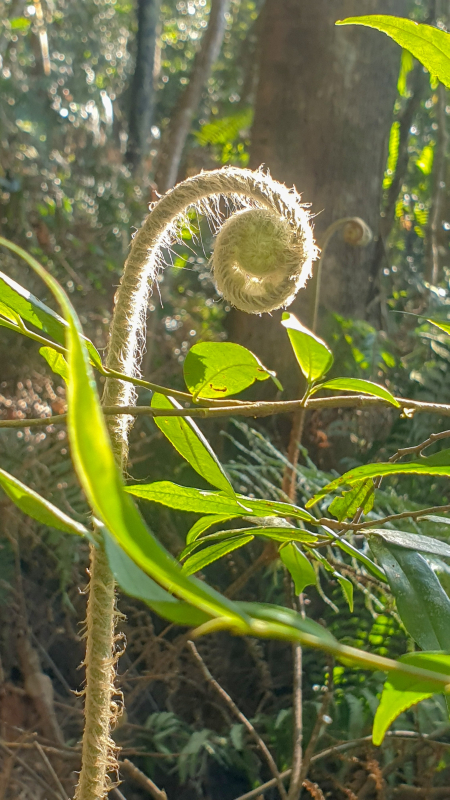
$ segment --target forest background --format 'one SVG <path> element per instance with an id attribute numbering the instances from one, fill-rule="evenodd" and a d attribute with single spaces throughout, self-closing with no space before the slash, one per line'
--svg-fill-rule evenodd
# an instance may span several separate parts
<path id="1" fill-rule="evenodd" d="M 133 230 L 138 227 L 149 202 L 184 177 L 226 164 L 268 168 L 276 179 L 295 185 L 311 208 L 319 246 L 331 224 L 346 217 L 360 216 L 373 231 L 373 242 L 359 248 L 337 231 L 324 257 L 318 331 L 335 352 L 335 373 L 382 382 L 395 394 L 432 402 L 448 395 L 448 339 L 417 315 L 447 317 L 449 290 L 448 93 L 407 53 L 374 31 L 335 27 L 335 21 L 354 14 L 391 13 L 446 28 L 450 17 L 448 2 L 292 0 L 187 0 L 183 2 L 88 0 L 82 2 L 1 0 L 0 233 L 34 254 L 67 289 L 87 332 L 101 351 L 106 345 L 113 299 Z M 51 773 L 34 744 L 65 747 L 56 768 L 67 793 L 77 768 L 81 715 L 83 641 L 77 621 L 84 617 L 87 546 L 23 518 L 2 496 L 0 583 L 1 798 L 45 796 Z M 114 735 L 121 748 L 123 785 L 110 793 L 133 800 L 151 795 L 147 775 L 171 797 L 234 800 L 271 775 L 185 647 L 182 631 L 168 627 L 139 602 L 121 598 L 122 628 L 128 644 L 118 670 L 126 708 Z M 276 313 L 270 319 L 246 316 L 218 300 L 208 266 L 213 237 L 208 225 L 194 218 L 168 259 L 150 303 L 143 369 L 154 382 L 182 389 L 181 367 L 189 347 L 198 342 L 232 340 L 246 345 L 281 379 L 284 399 L 298 396 L 295 361 Z M 399 718 L 398 729 L 428 735 L 441 731 L 439 748 L 387 742 L 382 750 L 366 742 L 311 765 L 311 777 L 326 797 L 445 797 L 450 777 L 445 706 L 437 696 Z M 290 766 L 292 755 L 292 669 L 289 646 L 216 635 L 198 645 L 204 662 L 271 748 L 280 770 Z M 308 413 L 296 476 L 298 501 L 325 484 L 330 473 L 382 458 L 443 428 L 442 419 L 425 415 L 406 421 L 385 408 L 352 413 L 342 408 Z M 333 666 L 307 651 L 304 658 L 304 737 L 319 749 L 368 736 L 383 678 Z M 240 491 L 280 500 L 291 426 L 290 418 L 274 417 L 264 423 L 210 421 L 203 426 Z M 337 580 L 324 578 L 305 594 L 309 617 L 322 621 L 346 643 L 396 658 L 411 644 L 389 597 L 380 597 L 356 579 L 355 615 L 351 616 Z M 46 430 L 1 431 L 2 466 L 79 518 L 86 512 L 61 428 L 56 435 Z M 65 411 L 65 384 L 44 368 L 33 343 L 2 330 L 0 408 L 2 420 L 51 415 Z M 199 479 L 180 461 L 149 418 L 143 418 L 134 426 L 128 470 L 136 481 L 174 479 L 193 485 Z M 388 514 L 448 502 L 446 482 L 402 477 L 392 484 L 383 501 Z M 146 506 L 144 514 L 170 551 L 180 553 L 188 527 L 185 515 Z M 225 592 L 259 557 L 258 544 L 210 566 L 208 578 Z M 273 602 L 283 595 L 283 571 L 276 562 L 247 577 L 246 596 Z M 313 282 L 294 303 L 293 310 L 307 326 L 312 324 Z M 50 705 L 29 689 L 35 678 L 51 680 L 54 698 Z M 2 251 L 2 270 L 23 282 L 16 260 Z M 268 381 L 252 392 L 261 399 L 276 397 Z M 26 285 L 51 304 L 33 277 Z"/>

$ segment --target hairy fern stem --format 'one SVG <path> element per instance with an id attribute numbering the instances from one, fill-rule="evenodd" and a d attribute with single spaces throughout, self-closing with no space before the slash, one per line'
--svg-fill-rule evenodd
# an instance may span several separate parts
<path id="1" fill-rule="evenodd" d="M 218 211 L 220 198 L 225 197 L 239 211 L 227 220 L 218 236 L 212 266 L 217 287 L 227 301 L 249 313 L 260 313 L 288 305 L 309 277 L 316 252 L 308 213 L 302 205 L 295 189 L 289 190 L 261 171 L 255 172 L 230 167 L 219 170 L 202 173 L 179 184 L 156 202 L 134 238 L 115 300 L 106 365 L 110 369 L 138 377 L 143 347 L 148 294 L 162 264 L 162 250 L 176 238 L 176 224 L 193 205 L 200 212 Z M 114 748 L 109 734 L 113 718 L 115 588 L 105 552 L 101 544 L 91 548 L 90 584 L 87 619 L 85 723 L 82 768 L 74 800 L 98 800 L 106 797 L 109 787 L 108 772 L 115 768 Z M 125 472 L 128 452 L 128 434 L 133 418 L 124 415 L 107 418 L 112 444 L 118 464 Z M 136 404 L 135 388 L 130 384 L 111 377 L 106 381 L 102 404 L 108 406 L 131 406 Z"/>

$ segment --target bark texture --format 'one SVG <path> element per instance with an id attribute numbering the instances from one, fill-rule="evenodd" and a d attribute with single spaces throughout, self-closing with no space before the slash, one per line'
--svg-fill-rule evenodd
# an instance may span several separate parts
<path id="1" fill-rule="evenodd" d="M 155 99 L 154 76 L 155 51 L 159 21 L 161 0 L 138 0 L 137 15 L 138 27 L 136 39 L 136 64 L 131 89 L 131 99 L 129 123 L 129 134 L 126 158 L 134 170 L 138 169 L 142 159 L 146 154 L 150 143 Z"/>
<path id="2" fill-rule="evenodd" d="M 250 165 L 253 169 L 264 163 L 276 179 L 295 186 L 316 215 L 315 228 L 318 244 L 327 227 L 337 219 L 348 216 L 361 216 L 376 234 L 378 229 L 382 178 L 396 90 L 401 51 L 397 45 L 377 31 L 355 26 L 336 27 L 335 22 L 348 16 L 379 13 L 407 16 L 407 0 L 266 0 L 262 30 L 261 55 Z M 365 317 L 370 285 L 370 268 L 374 246 L 362 249 L 345 244 L 337 234 L 328 250 L 323 276 L 321 302 L 326 308 L 344 315 Z M 279 314 L 274 315 L 273 327 L 266 319 L 253 321 L 233 311 L 230 323 L 231 335 L 266 358 L 270 366 L 275 367 L 280 353 Z M 311 291 L 305 290 L 295 302 L 292 310 L 301 316 L 305 324 L 311 324 Z"/>
<path id="3" fill-rule="evenodd" d="M 199 105 L 203 91 L 211 72 L 213 65 L 219 54 L 225 32 L 226 20 L 226 14 L 229 8 L 230 0 L 211 0 L 211 6 L 208 27 L 204 35 L 199 49 L 194 60 L 189 82 L 179 98 L 167 129 L 164 134 L 155 177 L 155 182 L 161 195 L 175 185 L 184 148 L 190 130 L 192 119 Z"/>

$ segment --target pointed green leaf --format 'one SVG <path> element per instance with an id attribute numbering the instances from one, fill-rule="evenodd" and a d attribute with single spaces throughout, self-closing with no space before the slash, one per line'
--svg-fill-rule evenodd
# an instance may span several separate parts
<path id="1" fill-rule="evenodd" d="M 293 580 L 296 595 L 300 595 L 306 586 L 311 585 L 315 585 L 317 581 L 317 577 L 314 569 L 311 563 L 300 549 L 295 543 L 288 543 L 280 548 L 279 554 L 282 561 L 288 570 Z"/>
<path id="2" fill-rule="evenodd" d="M 392 672 L 384 685 L 380 702 L 375 716 L 373 730 L 373 743 L 377 746 L 381 745 L 388 728 L 397 717 L 412 706 L 436 693 L 442 693 L 442 684 Z M 411 653 L 403 656 L 398 660 L 403 663 L 438 672 L 442 674 L 449 674 L 449 690 L 450 688 L 450 655 L 442 653 L 422 652 L 424 653 Z"/>
<path id="3" fill-rule="evenodd" d="M 369 540 L 371 549 L 385 571 L 390 587 L 395 598 L 398 611 L 404 625 L 409 633 L 423 650 L 450 650 L 450 600 L 439 582 L 438 578 L 425 559 L 420 554 L 386 542 L 380 536 L 372 535 Z"/>
<path id="4" fill-rule="evenodd" d="M 62 354 L 50 347 L 41 347 L 39 350 L 40 355 L 44 358 L 54 373 L 60 375 L 66 383 L 68 379 L 68 367 L 67 362 Z"/>
<path id="5" fill-rule="evenodd" d="M 259 500 L 241 495 L 235 495 L 235 500 L 228 494 L 180 486 L 168 481 L 162 481 L 149 484 L 138 484 L 126 486 L 126 491 L 138 497 L 165 505 L 171 508 L 203 514 L 230 514 L 230 516 L 244 516 L 253 515 L 261 517 L 275 516 L 300 519 L 309 522 L 316 521 L 309 513 L 298 507 L 285 503 L 270 501 Z"/>
<path id="6" fill-rule="evenodd" d="M 309 384 L 319 379 L 331 368 L 333 361 L 333 356 L 326 343 L 305 327 L 302 324 L 293 314 L 284 311 L 281 324 L 287 329 L 288 335 L 296 357 L 302 372 Z"/>
<path id="7" fill-rule="evenodd" d="M 43 524 L 67 533 L 90 537 L 91 535 L 84 525 L 78 522 L 73 520 L 58 508 L 10 474 L 0 468 L 0 485 L 3 490 L 19 509 L 32 518 Z"/>
<path id="8" fill-rule="evenodd" d="M 370 381 L 360 379 L 348 378 L 336 378 L 314 387 L 312 394 L 322 389 L 330 389 L 336 391 L 348 391 L 366 394 L 385 400 L 395 406 L 400 408 L 400 404 L 388 390 Z"/>
<path id="9" fill-rule="evenodd" d="M 190 553 L 202 546 L 210 544 L 219 540 L 228 539 L 241 535 L 250 534 L 263 537 L 280 542 L 291 542 L 296 541 L 305 544 L 311 544 L 317 542 L 319 537 L 306 531 L 290 526 L 286 528 L 263 526 L 265 527 L 254 527 L 230 529 L 213 533 L 203 537 L 190 541 L 179 556 L 180 560 L 184 559 Z"/>
<path id="10" fill-rule="evenodd" d="M 450 476 L 450 449 L 446 449 L 432 456 L 404 463 L 400 462 L 394 463 L 388 462 L 363 465 L 346 473 L 325 486 L 312 498 L 306 504 L 306 509 L 312 506 L 318 501 L 344 484 L 354 485 L 362 480 L 382 476 L 400 474 L 420 474 Z"/>
<path id="11" fill-rule="evenodd" d="M 387 529 L 373 529 L 371 528 L 365 531 L 370 535 L 375 534 L 381 537 L 385 542 L 416 551 L 437 555 L 443 557 L 450 558 L 450 545 L 431 537 L 399 530 Z"/>
<path id="12" fill-rule="evenodd" d="M 205 342 L 194 345 L 189 351 L 186 357 L 183 368 L 186 385 L 188 389 L 195 397 L 210 398 L 223 398 L 241 392 L 252 385 L 256 381 L 264 381 L 270 377 L 275 378 L 275 374 L 266 369 L 255 355 L 243 346 L 229 342 Z M 278 387 L 282 388 L 277 380 Z"/>
<path id="13" fill-rule="evenodd" d="M 184 574 L 191 575 L 201 570 L 206 566 L 233 551 L 245 545 L 254 539 L 254 535 L 245 535 L 241 536 L 237 536 L 206 548 L 196 553 L 185 561 L 183 568 Z"/>
<path id="14" fill-rule="evenodd" d="M 169 440 L 173 446 L 205 480 L 223 491 L 228 495 L 235 498 L 235 493 L 223 468 L 208 442 L 196 424 L 189 417 L 155 417 L 154 420 L 157 426 Z M 151 408 L 166 409 L 181 408 L 177 401 L 156 392 L 152 397 Z"/>
<path id="15" fill-rule="evenodd" d="M 194 542 L 206 531 L 216 524 L 221 524 L 221 523 L 235 518 L 234 515 L 225 514 L 225 515 L 216 514 L 200 518 L 190 529 L 186 537 L 186 544 L 188 545 Z"/>
<path id="16" fill-rule="evenodd" d="M 356 24 L 374 28 L 385 33 L 402 47 L 407 50 L 424 65 L 431 75 L 436 77 L 446 86 L 450 88 L 450 35 L 442 30 L 425 24 L 420 24 L 406 18 L 402 18 L 386 15 L 353 16 L 335 24 L 339 25 Z"/>
<path id="17" fill-rule="evenodd" d="M 353 583 L 347 578 L 341 575 L 339 572 L 335 571 L 335 576 L 341 587 L 344 597 L 348 604 L 350 611 L 353 612 L 353 600 L 354 590 Z"/>
<path id="18" fill-rule="evenodd" d="M 343 493 L 341 497 L 334 498 L 327 510 L 336 517 L 340 522 L 348 518 L 353 518 L 360 507 L 365 515 L 372 510 L 374 502 L 374 485 L 372 480 L 366 480 L 359 483 L 351 490 Z"/>
<path id="19" fill-rule="evenodd" d="M 45 332 L 59 344 L 64 346 L 67 327 L 67 322 L 49 307 L 43 303 L 30 292 L 0 271 L 0 300 L 19 315 L 23 319 L 35 326 L 39 330 Z M 101 358 L 98 352 L 90 340 L 83 336 L 92 362 L 96 366 L 102 366 Z"/>
<path id="20" fill-rule="evenodd" d="M 19 314 L 18 314 L 12 309 L 7 306 L 4 302 L 0 301 L 0 315 L 5 318 L 4 320 L 0 319 L 0 325 L 4 325 L 6 327 L 10 327 L 13 329 L 19 329 L 23 328 L 23 322 Z M 6 320 L 8 323 L 6 326 L 5 323 Z"/>
<path id="21" fill-rule="evenodd" d="M 314 636 L 323 642 L 324 646 L 336 644 L 337 641 L 330 631 L 318 623 L 308 618 L 304 618 L 301 614 L 292 609 L 270 604 L 246 602 L 240 602 L 236 604 L 246 613 L 257 619 L 270 622 L 274 622 L 289 626 L 303 633 Z"/>
<path id="22" fill-rule="evenodd" d="M 103 529 L 103 537 L 110 567 L 117 582 L 123 592 L 132 597 L 142 600 L 160 616 L 176 624 L 194 626 L 201 625 L 211 617 L 198 609 L 176 598 L 160 586 L 138 567 L 110 535 Z"/>
<path id="23" fill-rule="evenodd" d="M 426 318 L 426 321 L 447 333 L 448 334 L 450 334 L 450 323 L 442 321 L 438 319 L 432 318 Z"/>

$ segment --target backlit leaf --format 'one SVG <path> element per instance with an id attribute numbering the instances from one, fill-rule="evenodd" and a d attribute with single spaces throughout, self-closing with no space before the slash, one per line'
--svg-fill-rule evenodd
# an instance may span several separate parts
<path id="1" fill-rule="evenodd" d="M 420 24 L 409 19 L 385 15 L 353 16 L 336 23 L 337 25 L 356 24 L 374 28 L 385 33 L 401 46 L 407 50 L 425 66 L 428 71 L 445 85 L 450 88 L 450 35 L 444 31 L 426 24 Z"/>
<path id="2" fill-rule="evenodd" d="M 317 577 L 314 569 L 312 565 L 305 555 L 295 543 L 289 543 L 280 548 L 279 554 L 282 561 L 288 570 L 294 583 L 295 591 L 296 595 L 300 595 L 306 586 L 311 585 L 315 585 L 317 581 Z"/>
<path id="3" fill-rule="evenodd" d="M 189 417 L 155 417 L 154 421 L 157 426 L 168 439 L 181 456 L 186 459 L 193 469 L 197 472 L 209 483 L 224 491 L 228 495 L 235 498 L 235 494 L 228 477 L 206 438 L 196 424 Z M 156 392 L 152 397 L 151 408 L 166 409 L 181 408 L 177 401 Z"/>
<path id="4" fill-rule="evenodd" d="M 63 355 L 50 347 L 41 347 L 39 350 L 40 355 L 44 358 L 54 373 L 60 375 L 66 383 L 68 379 L 68 367 L 67 362 Z"/>
<path id="5" fill-rule="evenodd" d="M 374 485 L 372 480 L 366 480 L 359 483 L 352 489 L 343 493 L 341 497 L 334 498 L 327 510 L 336 517 L 340 522 L 348 518 L 353 518 L 360 507 L 365 515 L 372 510 L 374 502 Z"/>
<path id="6" fill-rule="evenodd" d="M 183 368 L 186 385 L 189 390 L 195 397 L 214 398 L 223 398 L 241 392 L 250 386 L 256 381 L 263 381 L 274 375 L 261 364 L 257 357 L 243 346 L 229 342 L 205 342 L 194 345 L 189 351 L 186 357 Z"/>
<path id="7" fill-rule="evenodd" d="M 426 681 L 410 676 L 403 675 L 392 672 L 384 685 L 380 702 L 375 716 L 373 730 L 373 743 L 377 746 L 381 745 L 387 730 L 392 723 L 400 714 L 419 702 L 431 696 L 435 693 L 442 693 L 442 685 L 432 680 Z M 407 664 L 449 675 L 449 690 L 450 688 L 450 655 L 438 652 L 407 653 L 398 660 L 402 663 Z"/>
<path id="8" fill-rule="evenodd" d="M 188 575 L 198 572 L 211 563 L 233 551 L 245 545 L 254 539 L 254 535 L 237 536 L 220 543 L 212 545 L 196 553 L 185 561 L 183 568 L 183 572 Z"/>
<path id="9" fill-rule="evenodd" d="M 353 485 L 364 479 L 373 478 L 381 476 L 400 474 L 420 474 L 450 476 L 450 449 L 446 449 L 429 457 L 404 463 L 400 462 L 393 463 L 385 462 L 363 465 L 351 470 L 328 484 L 306 503 L 306 509 L 312 506 L 318 501 L 344 484 Z"/>
<path id="10" fill-rule="evenodd" d="M 391 393 L 386 389 L 368 380 L 349 378 L 336 378 L 314 387 L 312 394 L 322 389 L 329 389 L 337 391 L 348 391 L 366 394 L 385 400 L 395 406 L 400 407 L 399 403 Z"/>
<path id="11" fill-rule="evenodd" d="M 67 533 L 90 537 L 91 535 L 84 525 L 72 519 L 62 511 L 40 495 L 13 476 L 1 469 L 0 470 L 0 485 L 3 490 L 19 509 L 32 518 L 43 524 Z"/>
<path id="12" fill-rule="evenodd" d="M 190 544 L 194 542 L 206 531 L 214 525 L 233 519 L 234 517 L 227 514 L 223 515 L 218 514 L 216 515 L 210 515 L 205 517 L 201 517 L 190 529 L 186 537 L 186 545 Z"/>
<path id="13" fill-rule="evenodd" d="M 296 357 L 302 372 L 308 382 L 311 383 L 321 378 L 330 368 L 333 362 L 333 356 L 326 343 L 305 327 L 302 324 L 292 313 L 284 312 L 282 318 L 282 325 L 287 329 L 288 335 Z"/>

